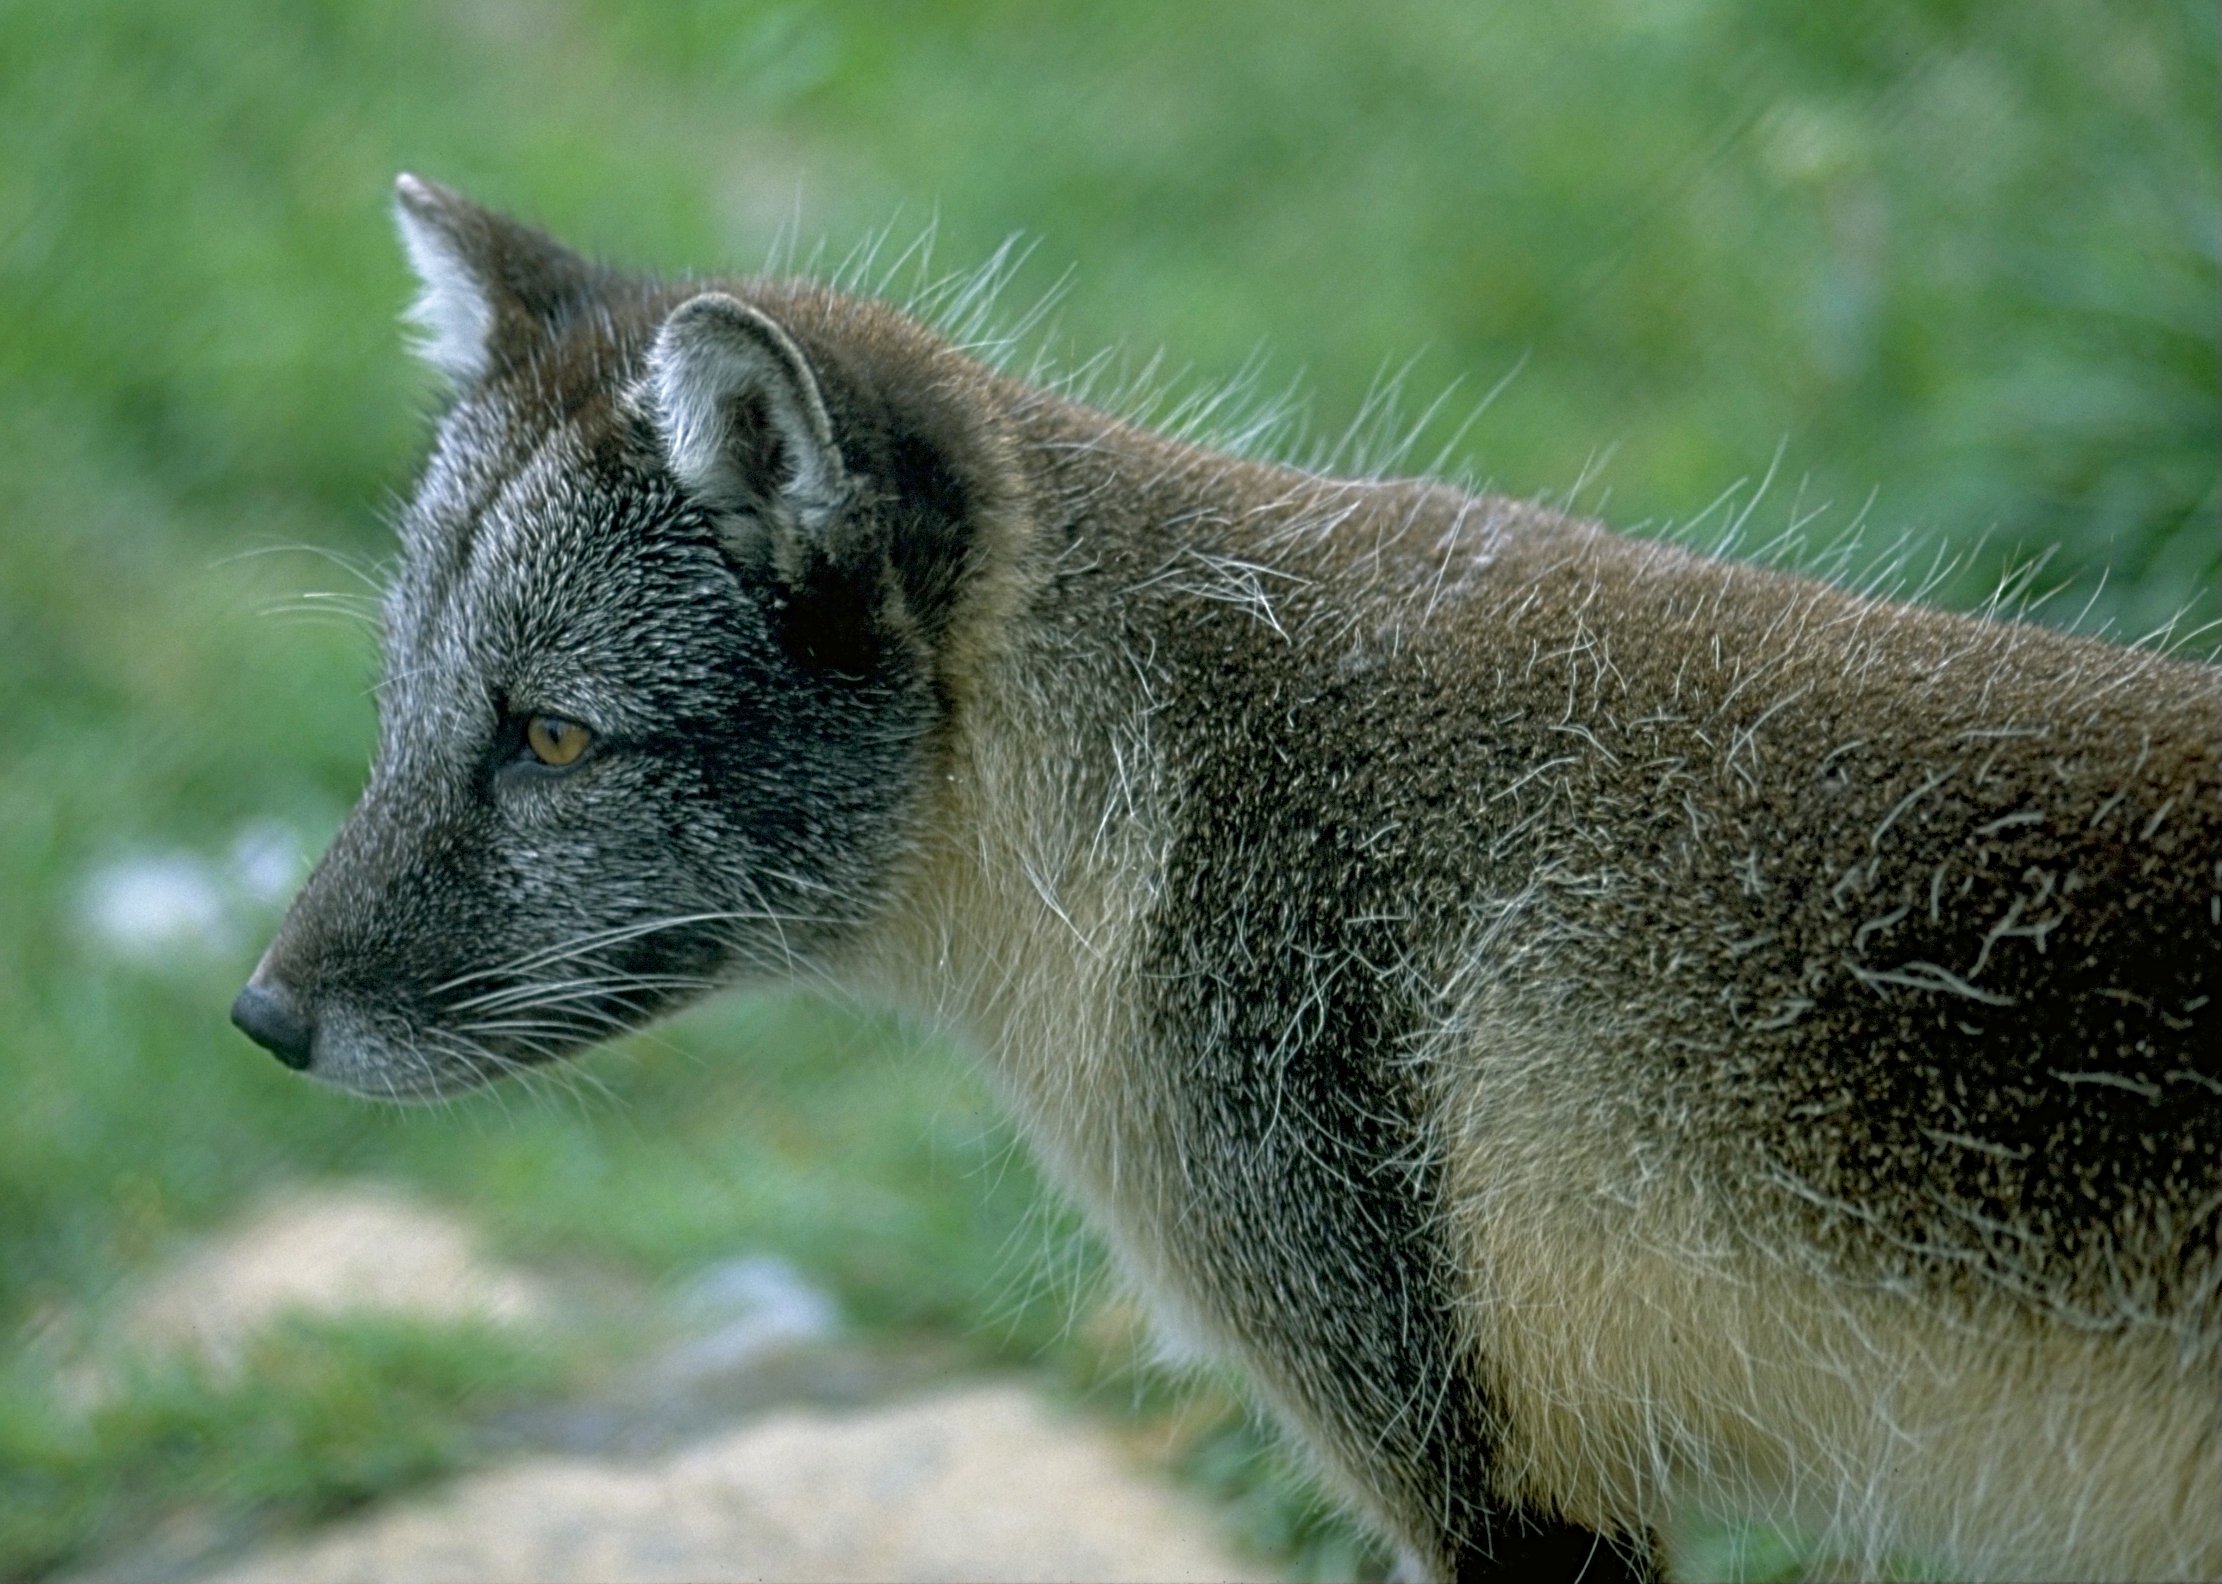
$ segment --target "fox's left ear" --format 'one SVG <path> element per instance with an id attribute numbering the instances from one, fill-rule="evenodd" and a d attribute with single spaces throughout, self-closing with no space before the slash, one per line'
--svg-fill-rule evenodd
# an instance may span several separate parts
<path id="1" fill-rule="evenodd" d="M 606 273 L 536 229 L 496 213 L 436 184 L 404 172 L 395 183 L 395 215 L 402 241 L 422 288 L 407 316 L 418 329 L 417 352 L 460 389 L 483 379 L 501 365 L 530 351 L 597 294 Z"/>

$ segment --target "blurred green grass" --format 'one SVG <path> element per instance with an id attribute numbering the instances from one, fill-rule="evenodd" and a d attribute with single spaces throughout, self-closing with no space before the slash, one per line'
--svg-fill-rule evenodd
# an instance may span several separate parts
<path id="1" fill-rule="evenodd" d="M 1580 0 L 1548 7 L 938 6 L 383 4 L 16 0 L 0 30 L 0 666 L 12 717 L 0 792 L 0 1327 L 18 1338 L 111 1297 L 128 1274 L 273 1184 L 326 1175 L 390 1174 L 464 1205 L 517 1255 L 583 1254 L 654 1279 L 744 1247 L 783 1251 L 831 1285 L 866 1326 L 967 1337 L 983 1357 L 1072 1358 L 1091 1267 L 965 1061 L 874 1016 L 788 999 L 716 1007 L 587 1068 L 611 1090 L 501 1092 L 432 1113 L 384 1113 L 306 1088 L 245 1046 L 222 1019 L 266 916 L 153 965 L 125 961 L 81 922 L 88 877 L 134 852 L 223 853 L 250 822 L 276 816 L 313 849 L 358 788 L 372 734 L 372 637 L 356 623 L 262 612 L 358 584 L 307 546 L 371 566 L 388 551 L 381 515 L 421 442 L 428 381 L 400 352 L 394 317 L 410 291 L 385 212 L 393 172 L 419 168 L 618 259 L 667 268 L 753 267 L 783 228 L 840 256 L 879 228 L 899 247 L 931 223 L 951 268 L 1030 238 L 1013 304 L 1064 283 L 1047 348 L 1067 364 L 1111 345 L 1207 384 L 1257 362 L 1261 389 L 1299 382 L 1314 429 L 1333 434 L 1400 368 L 1412 411 L 1461 381 L 1414 447 L 1503 490 L 1560 495 L 1630 526 L 1688 525 L 1732 486 L 1774 472 L 1753 536 L 1825 504 L 1814 533 L 1963 556 L 1940 598 L 1977 602 L 2016 559 L 2050 550 L 2046 574 L 2126 634 L 2216 615 L 2217 36 L 2212 6 Z M 82 1507 L 82 1481 L 151 1455 L 124 1422 L 52 1464 L 37 1545 L 0 1526 L 0 1575 L 66 1556 L 182 1501 L 268 1502 L 240 1469 L 137 1482 L 139 1517 Z M 1354 1557 L 1276 1498 L 1253 1529 L 1329 1568 Z M 1224 1484 L 1231 1431 L 1203 1438 L 1198 1478 Z"/>
<path id="2" fill-rule="evenodd" d="M 471 1419 L 492 1407 L 560 1387 L 566 1373 L 559 1362 L 491 1328 L 433 1327 L 370 1318 L 315 1322 L 290 1317 L 250 1341 L 236 1373 L 189 1359 L 143 1360 L 119 1378 L 115 1391 L 81 1412 L 68 1412 L 35 1393 L 21 1392 L 0 1416 L 0 1575 L 16 1578 L 75 1558 L 90 1544 L 141 1537 L 149 1514 L 190 1511 L 208 1502 L 211 1463 L 223 1466 L 228 1518 L 250 1513 L 257 1525 L 337 1518 L 381 1496 L 465 1467 L 478 1449 Z"/>

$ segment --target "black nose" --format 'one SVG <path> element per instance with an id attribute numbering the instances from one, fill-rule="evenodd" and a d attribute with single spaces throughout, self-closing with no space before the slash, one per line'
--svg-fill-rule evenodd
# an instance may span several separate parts
<path id="1" fill-rule="evenodd" d="M 298 1072 L 309 1067 L 315 1026 L 285 989 L 251 982 L 238 995 L 231 1008 L 231 1020 L 247 1036 L 273 1053 L 282 1064 Z"/>

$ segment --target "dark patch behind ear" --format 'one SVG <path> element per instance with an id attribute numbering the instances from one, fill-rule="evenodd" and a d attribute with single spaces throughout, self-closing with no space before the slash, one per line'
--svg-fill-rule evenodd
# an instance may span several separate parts
<path id="1" fill-rule="evenodd" d="M 874 344 L 829 346 L 803 326 L 791 330 L 812 361 L 845 458 L 863 496 L 862 507 L 879 520 L 875 543 L 858 542 L 851 551 L 885 558 L 918 635 L 933 644 L 945 630 L 972 558 L 980 499 L 968 479 L 980 468 L 949 397 L 905 359 L 881 356 Z"/>

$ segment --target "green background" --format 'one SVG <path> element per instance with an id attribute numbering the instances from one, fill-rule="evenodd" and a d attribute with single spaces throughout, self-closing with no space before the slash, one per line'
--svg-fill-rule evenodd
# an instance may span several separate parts
<path id="1" fill-rule="evenodd" d="M 977 1362 L 1039 1361 L 1117 1409 L 1153 1400 L 1072 1310 L 1100 1307 L 1091 1270 L 963 1059 L 886 1023 L 796 1000 L 713 1007 L 562 1080 L 414 1114 L 372 1110 L 291 1080 L 223 1021 L 272 913 L 245 902 L 190 947 L 132 960 L 85 924 L 87 888 L 106 866 L 161 852 L 219 861 L 254 821 L 278 819 L 305 856 L 331 832 L 360 783 L 372 734 L 374 635 L 347 614 L 377 576 L 432 395 L 396 332 L 410 288 L 386 211 L 397 169 L 445 180 L 614 259 L 667 269 L 754 269 L 783 231 L 833 264 L 879 234 L 889 258 L 931 227 L 937 268 L 963 269 L 1022 239 L 1006 313 L 1058 298 L 1027 350 L 1069 367 L 1104 349 L 1184 390 L 1246 375 L 1261 394 L 1295 390 L 1311 434 L 1371 423 L 1384 385 L 1419 431 L 1412 453 L 1505 491 L 1551 495 L 1630 527 L 1709 539 L 1745 507 L 1751 545 L 1811 518 L 1791 557 L 1945 573 L 1934 597 L 1969 606 L 2036 557 L 2043 618 L 2191 634 L 2217 614 L 2217 39 L 2211 4 L 1555 0 L 1554 4 L 812 6 L 17 0 L 0 8 L 0 904 L 0 1574 L 40 1572 L 193 1506 L 292 1522 L 467 1459 L 481 1396 L 548 1384 L 519 1360 L 344 1334 L 249 1387 L 163 1376 L 128 1410 L 85 1416 L 49 1388 L 47 1338 L 110 1303 L 166 1248 L 275 1186 L 326 1176 L 394 1175 L 471 1211 L 503 1249 L 653 1283 L 740 1249 L 784 1252 L 831 1286 L 868 1333 L 951 1339 Z M 1188 1462 L 1236 1500 L 1253 1539 L 1329 1571 L 1360 1556 L 1244 1463 L 1249 1441 L 1230 1429 Z M 345 1403 L 405 1400 L 431 1440 Z"/>

